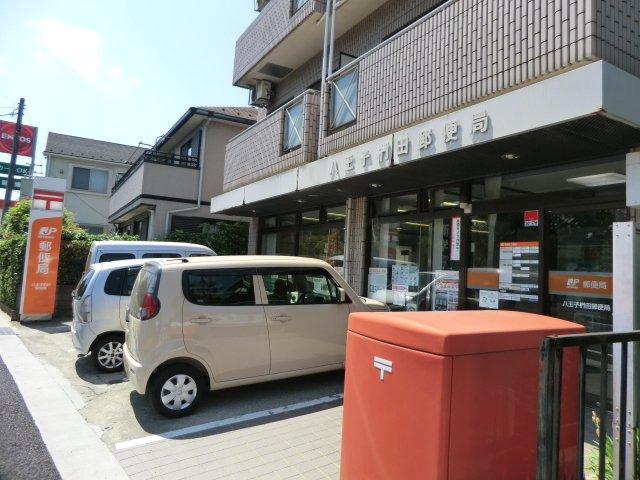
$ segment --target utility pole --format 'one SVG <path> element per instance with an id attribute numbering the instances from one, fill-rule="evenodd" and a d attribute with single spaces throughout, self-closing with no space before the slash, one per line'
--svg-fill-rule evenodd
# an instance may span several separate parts
<path id="1" fill-rule="evenodd" d="M 19 140 L 22 127 L 22 119 L 25 100 L 21 97 L 18 109 L 18 117 L 14 133 L 12 150 L 10 163 L 10 167 L 8 175 L 3 208 L 2 211 L 2 215 L 0 219 L 0 223 L 3 221 L 10 205 L 13 182 L 19 144 Z"/>

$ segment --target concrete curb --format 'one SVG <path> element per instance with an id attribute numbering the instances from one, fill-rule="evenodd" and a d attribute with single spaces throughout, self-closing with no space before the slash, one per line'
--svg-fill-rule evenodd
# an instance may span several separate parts
<path id="1" fill-rule="evenodd" d="M 16 335 L 2 335 L 0 339 L 0 353 L 16 384 L 52 458 L 63 480 L 83 480 L 87 479 L 124 480 L 129 478 L 120 464 L 76 409 L 72 401 L 55 380 L 29 351 Z M 0 314 L 0 326 L 8 324 L 6 316 Z"/>

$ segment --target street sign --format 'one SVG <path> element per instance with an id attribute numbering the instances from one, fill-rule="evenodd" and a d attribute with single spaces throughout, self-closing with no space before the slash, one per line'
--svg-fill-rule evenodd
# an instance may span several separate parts
<path id="1" fill-rule="evenodd" d="M 30 175 L 30 166 L 24 165 L 15 165 L 14 174 L 16 176 L 23 176 Z M 10 166 L 10 164 L 5 162 L 0 162 L 0 174 L 8 175 Z"/>
<path id="2" fill-rule="evenodd" d="M 12 183 L 13 183 L 11 190 L 20 190 L 21 186 L 21 179 L 19 178 L 14 178 Z M 7 177 L 0 177 L 0 188 L 4 188 L 3 189 L 7 188 Z"/>

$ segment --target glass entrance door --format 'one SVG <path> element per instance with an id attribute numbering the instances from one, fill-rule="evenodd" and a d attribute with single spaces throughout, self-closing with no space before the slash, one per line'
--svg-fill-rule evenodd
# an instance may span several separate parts
<path id="1" fill-rule="evenodd" d="M 582 324 L 590 331 L 595 332 L 611 331 L 613 314 L 612 299 L 613 222 L 626 220 L 626 209 L 609 209 L 583 212 L 549 212 L 548 217 L 550 229 L 549 297 L 550 315 L 559 318 Z"/>
<path id="2" fill-rule="evenodd" d="M 539 313 L 539 284 L 538 275 L 540 263 L 539 224 L 537 217 L 528 212 L 519 212 L 479 215 L 472 216 L 470 220 L 470 250 L 467 277 L 467 309 L 490 309 L 513 310 L 535 313 Z"/>
<path id="3" fill-rule="evenodd" d="M 456 310 L 458 306 L 458 290 L 460 250 L 460 217 L 455 218 L 419 220 L 414 218 L 398 220 L 390 219 L 375 219 L 372 225 L 372 234 L 370 266 L 368 273 L 368 281 L 367 296 L 385 303 L 393 310 L 417 311 L 434 310 Z"/>

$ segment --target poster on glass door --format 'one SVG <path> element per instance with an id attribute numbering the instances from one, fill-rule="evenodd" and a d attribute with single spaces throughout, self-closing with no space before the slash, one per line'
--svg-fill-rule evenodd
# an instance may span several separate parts
<path id="1" fill-rule="evenodd" d="M 539 250 L 539 242 L 501 242 L 500 247 L 499 274 L 499 299 L 504 300 L 530 302 L 538 302 L 538 296 Z"/>
<path id="2" fill-rule="evenodd" d="M 458 309 L 459 272 L 455 271 L 435 270 L 433 310 L 436 311 L 450 311 Z"/>

